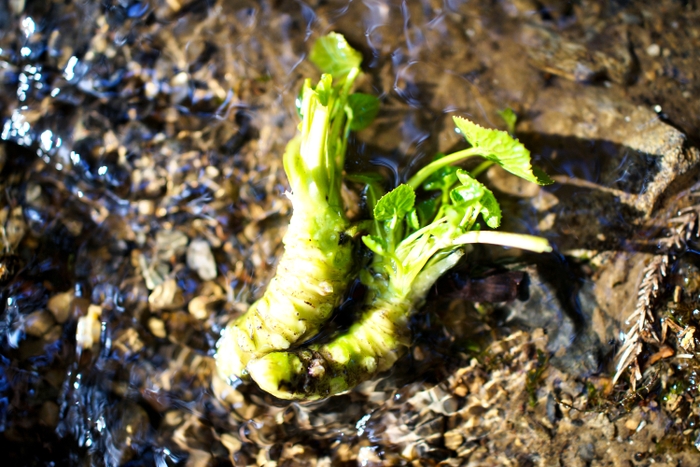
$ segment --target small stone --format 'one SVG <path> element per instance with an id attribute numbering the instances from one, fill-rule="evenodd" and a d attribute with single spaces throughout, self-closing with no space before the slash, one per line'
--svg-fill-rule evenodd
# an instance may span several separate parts
<path id="1" fill-rule="evenodd" d="M 60 339 L 63 332 L 63 328 L 60 324 L 56 324 L 47 332 L 42 336 L 43 340 L 47 343 L 53 343 Z"/>
<path id="2" fill-rule="evenodd" d="M 155 238 L 158 259 L 159 258 L 164 261 L 169 261 L 173 255 L 178 256 L 184 252 L 188 242 L 187 236 L 182 232 L 178 230 L 161 230 L 156 233 Z"/>
<path id="3" fill-rule="evenodd" d="M 144 346 L 143 342 L 135 328 L 129 328 L 125 329 L 122 329 L 116 332 L 112 342 L 112 347 L 121 354 L 124 358 L 128 358 L 142 350 Z"/>
<path id="4" fill-rule="evenodd" d="M 198 328 L 198 322 L 189 314 L 182 311 L 177 311 L 163 315 L 169 338 L 172 342 L 179 343 L 185 343 Z"/>
<path id="5" fill-rule="evenodd" d="M 167 336 L 164 323 L 160 318 L 151 317 L 148 322 L 148 326 L 153 335 L 159 338 L 164 338 Z"/>
<path id="6" fill-rule="evenodd" d="M 498 166 L 494 164 L 486 173 L 487 178 L 497 189 L 505 193 L 521 198 L 533 198 L 539 194 L 541 190 L 539 185 L 527 181 L 509 173 L 502 169 Z"/>
<path id="7" fill-rule="evenodd" d="M 210 298 L 206 296 L 198 296 L 193 298 L 188 305 L 188 310 L 191 315 L 200 320 L 206 319 L 210 315 L 207 309 L 207 305 L 211 302 Z"/>
<path id="8" fill-rule="evenodd" d="M 55 324 L 53 317 L 47 310 L 39 310 L 30 314 L 26 317 L 24 325 L 25 327 L 25 332 L 29 335 L 35 337 L 41 337 Z"/>
<path id="9" fill-rule="evenodd" d="M 366 466 L 378 466 L 383 464 L 380 458 L 377 453 L 377 448 L 370 446 L 364 446 L 360 448 L 358 453 L 357 462 L 359 465 Z"/>
<path id="10" fill-rule="evenodd" d="M 16 15 L 18 15 L 22 14 L 25 8 L 26 1 L 24 0 L 9 0 L 8 4 L 10 11 Z"/>
<path id="11" fill-rule="evenodd" d="M 425 359 L 425 355 L 422 349 L 418 346 L 415 346 L 413 352 L 413 356 L 416 361 L 421 361 Z"/>
<path id="12" fill-rule="evenodd" d="M 102 307 L 90 303 L 86 316 L 80 317 L 78 321 L 76 332 L 76 343 L 79 350 L 91 349 L 95 343 L 99 342 L 101 331 L 101 324 L 100 319 L 102 312 Z"/>
<path id="13" fill-rule="evenodd" d="M 153 215 L 155 212 L 155 205 L 153 200 L 140 200 L 138 203 L 138 211 L 140 215 L 149 216 Z"/>
<path id="14" fill-rule="evenodd" d="M 226 447 L 231 454 L 234 454 L 241 450 L 242 446 L 242 442 L 233 436 L 227 433 L 221 434 L 221 440 L 222 444 Z"/>
<path id="15" fill-rule="evenodd" d="M 205 168 L 205 172 L 208 177 L 212 179 L 216 178 L 219 176 L 220 172 L 218 168 L 214 166 L 208 166 Z"/>
<path id="16" fill-rule="evenodd" d="M 73 290 L 61 293 L 52 296 L 48 301 L 47 306 L 48 310 L 52 313 L 57 323 L 63 324 L 68 318 L 70 316 L 71 306 L 74 296 Z"/>
<path id="17" fill-rule="evenodd" d="M 219 374 L 215 373 L 212 377 L 212 390 L 218 399 L 223 401 L 232 406 L 242 406 L 245 402 L 244 395 L 235 388 L 222 379 Z"/>
<path id="18" fill-rule="evenodd" d="M 187 73 L 185 72 L 180 72 L 172 78 L 170 82 L 171 86 L 186 86 L 188 82 L 189 78 Z"/>
<path id="19" fill-rule="evenodd" d="M 171 410 L 166 412 L 163 418 L 162 424 L 166 427 L 176 427 L 182 424 L 184 420 L 183 419 L 183 414 L 178 410 Z"/>
<path id="20" fill-rule="evenodd" d="M 119 141 L 117 137 L 113 131 L 108 131 L 103 135 L 104 146 L 104 150 L 108 153 L 113 152 L 117 150 L 119 146 Z"/>
<path id="21" fill-rule="evenodd" d="M 456 451 L 463 442 L 464 440 L 463 436 L 459 433 L 455 431 L 449 431 L 444 434 L 444 443 L 446 448 Z"/>
<path id="22" fill-rule="evenodd" d="M 459 397 L 463 397 L 467 395 L 468 391 L 468 388 L 464 385 L 460 384 L 454 388 L 454 394 Z"/>
<path id="23" fill-rule="evenodd" d="M 148 301 L 152 310 L 171 310 L 181 307 L 184 303 L 184 298 L 180 289 L 178 288 L 177 283 L 174 279 L 168 279 L 155 287 L 149 296 Z"/>
<path id="24" fill-rule="evenodd" d="M 187 250 L 187 264 L 189 268 L 197 272 L 200 278 L 205 281 L 212 280 L 217 277 L 217 270 L 215 260 L 208 242 L 203 239 L 195 239 L 190 244 Z"/>
<path id="25" fill-rule="evenodd" d="M 632 416 L 632 417 L 625 421 L 625 427 L 631 431 L 635 431 L 639 425 L 640 423 L 640 419 L 636 416 Z"/>
<path id="26" fill-rule="evenodd" d="M 648 56 L 653 57 L 658 57 L 661 53 L 661 49 L 659 45 L 655 43 L 651 43 L 646 49 L 646 52 Z"/>
<path id="27" fill-rule="evenodd" d="M 144 90 L 145 96 L 149 99 L 155 99 L 159 92 L 159 85 L 151 81 L 145 84 Z"/>
<path id="28" fill-rule="evenodd" d="M 47 401 L 42 404 L 39 415 L 39 418 L 42 424 L 50 428 L 56 427 L 59 417 L 59 408 L 57 404 L 51 401 Z"/>

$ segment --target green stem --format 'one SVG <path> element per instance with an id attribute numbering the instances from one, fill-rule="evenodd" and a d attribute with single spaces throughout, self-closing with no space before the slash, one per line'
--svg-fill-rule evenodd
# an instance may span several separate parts
<path id="1" fill-rule="evenodd" d="M 434 172 L 442 168 L 472 156 L 479 155 L 481 152 L 480 148 L 469 148 L 451 154 L 434 161 L 420 170 L 412 177 L 408 180 L 406 184 L 415 190 L 419 188 L 422 183 Z"/>
<path id="2" fill-rule="evenodd" d="M 495 231 L 478 230 L 468 232 L 456 238 L 452 242 L 453 245 L 457 245 L 479 243 L 483 243 L 517 248 L 531 251 L 539 253 L 551 252 L 552 248 L 548 241 L 544 238 L 525 234 L 519 234 Z"/>
<path id="3" fill-rule="evenodd" d="M 476 178 L 479 176 L 495 163 L 495 162 L 488 160 L 486 160 L 479 164 L 477 167 L 470 171 L 470 175 L 474 178 Z"/>
<path id="4" fill-rule="evenodd" d="M 336 199 L 342 183 L 341 176 L 344 165 L 346 150 L 347 152 L 347 141 L 350 131 L 351 120 L 347 114 L 346 107 L 350 91 L 355 80 L 359 76 L 360 68 L 352 68 L 346 77 L 339 91 L 336 99 L 333 105 L 332 115 L 336 116 L 332 124 L 329 140 L 334 150 L 327 154 L 329 167 L 335 167 L 329 174 L 329 184 L 331 188 L 330 193 L 329 204 L 334 205 L 339 205 L 343 203 L 340 199 Z"/>

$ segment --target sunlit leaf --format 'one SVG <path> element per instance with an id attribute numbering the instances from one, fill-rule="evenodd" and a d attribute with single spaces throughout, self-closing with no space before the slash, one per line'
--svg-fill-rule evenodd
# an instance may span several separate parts
<path id="1" fill-rule="evenodd" d="M 415 193 L 413 189 L 407 185 L 402 184 L 379 199 L 374 209 L 374 216 L 376 220 L 381 221 L 392 219 L 395 215 L 398 218 L 403 218 L 407 213 L 413 209 L 415 201 Z"/>
<path id="2" fill-rule="evenodd" d="M 362 55 L 348 44 L 344 36 L 338 33 L 333 32 L 318 39 L 312 48 L 309 58 L 322 72 L 331 74 L 334 78 L 339 80 L 345 78 L 351 69 L 360 67 L 362 59 Z"/>
<path id="3" fill-rule="evenodd" d="M 353 118 L 351 122 L 350 128 L 355 131 L 361 130 L 369 126 L 375 118 L 379 110 L 379 99 L 376 97 L 368 94 L 360 93 L 354 93 L 348 97 L 348 105 L 352 110 Z"/>
<path id="4" fill-rule="evenodd" d="M 540 184 L 541 178 L 534 174 L 530 162 L 530 152 L 516 139 L 512 137 L 506 132 L 498 130 L 484 128 L 470 121 L 460 117 L 454 117 L 455 125 L 471 145 L 482 150 L 482 156 L 498 164 L 509 172 L 531 182 Z"/>
<path id="5" fill-rule="evenodd" d="M 515 133 L 515 127 L 517 119 L 517 116 L 511 108 L 507 108 L 501 111 L 498 111 L 499 116 L 503 119 L 506 124 L 508 133 L 512 135 Z"/>
<path id="6" fill-rule="evenodd" d="M 484 220 L 489 227 L 494 229 L 500 226 L 502 213 L 499 204 L 491 191 L 486 188 L 480 201 L 482 208 L 480 212 Z"/>

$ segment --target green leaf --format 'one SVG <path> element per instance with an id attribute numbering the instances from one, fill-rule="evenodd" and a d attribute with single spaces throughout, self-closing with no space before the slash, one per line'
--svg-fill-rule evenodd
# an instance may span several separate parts
<path id="1" fill-rule="evenodd" d="M 540 180 L 533 172 L 530 162 L 530 152 L 519 141 L 503 131 L 484 128 L 466 119 L 459 117 L 454 117 L 454 122 L 458 129 L 472 146 L 483 151 L 482 156 L 489 160 L 493 161 L 509 172 L 524 179 L 538 184 Z"/>
<path id="2" fill-rule="evenodd" d="M 429 198 L 424 200 L 417 204 L 416 209 L 417 214 L 419 219 L 420 226 L 424 226 L 432 221 L 436 213 L 438 205 L 436 198 Z"/>
<path id="3" fill-rule="evenodd" d="M 348 97 L 348 105 L 352 110 L 352 115 L 353 117 L 350 126 L 351 130 L 358 131 L 363 129 L 369 126 L 375 118 L 379 110 L 379 99 L 376 97 L 368 94 L 360 93 L 354 93 Z"/>
<path id="4" fill-rule="evenodd" d="M 329 73 L 336 79 L 343 79 L 354 68 L 359 68 L 362 60 L 362 55 L 348 44 L 343 35 L 333 32 L 318 39 L 312 48 L 309 58 L 323 73 Z"/>
<path id="5" fill-rule="evenodd" d="M 428 191 L 437 190 L 447 191 L 457 181 L 457 177 L 455 174 L 458 168 L 451 166 L 446 166 L 433 173 L 426 181 L 423 185 L 423 189 Z"/>
<path id="6" fill-rule="evenodd" d="M 480 201 L 482 208 L 480 212 L 484 220 L 489 227 L 494 229 L 499 227 L 502 215 L 500 206 L 492 192 L 484 187 L 484 194 Z"/>
<path id="7" fill-rule="evenodd" d="M 537 183 L 542 186 L 545 186 L 550 185 L 554 183 L 554 180 L 549 177 L 543 170 L 536 166 L 532 166 L 532 170 L 535 176 L 537 177 L 538 181 Z"/>
<path id="8" fill-rule="evenodd" d="M 462 185 L 451 191 L 450 195 L 453 203 L 458 206 L 462 204 L 478 201 L 481 206 L 480 212 L 487 225 L 492 228 L 496 228 L 500 225 L 501 217 L 501 209 L 493 193 L 480 182 L 472 177 L 469 173 L 461 169 L 456 171 L 456 175 Z"/>
<path id="9" fill-rule="evenodd" d="M 464 204 L 480 200 L 484 193 L 484 188 L 475 184 L 467 186 L 462 185 L 455 188 L 450 192 L 450 197 L 453 203 L 456 205 Z"/>
<path id="10" fill-rule="evenodd" d="M 446 202 L 448 197 L 450 188 L 457 182 L 457 178 L 456 174 L 457 168 L 453 166 L 446 166 L 439 169 L 430 175 L 422 185 L 423 189 L 427 191 L 442 191 L 442 200 Z M 445 156 L 444 152 L 435 156 L 434 161 L 438 160 Z"/>
<path id="11" fill-rule="evenodd" d="M 349 173 L 345 175 L 345 179 L 349 181 L 360 183 L 369 184 L 376 183 L 380 183 L 384 181 L 384 177 L 377 173 L 365 172 L 358 172 L 356 173 Z"/>
<path id="12" fill-rule="evenodd" d="M 379 221 L 383 221 L 391 219 L 395 216 L 400 219 L 413 209 L 415 201 L 415 193 L 413 189 L 407 185 L 402 184 L 379 199 L 373 211 L 375 219 Z"/>
<path id="13" fill-rule="evenodd" d="M 473 184 L 484 186 L 479 181 L 472 177 L 470 173 L 465 170 L 456 168 L 455 175 L 462 185 L 466 186 L 475 185 Z"/>
<path id="14" fill-rule="evenodd" d="M 323 106 L 327 106 L 330 98 L 333 92 L 332 85 L 333 77 L 329 74 L 323 74 L 317 85 L 314 89 L 318 96 L 319 100 Z"/>
<path id="15" fill-rule="evenodd" d="M 380 255 L 384 255 L 386 251 L 386 246 L 384 240 L 380 237 L 372 235 L 366 235 L 362 237 L 362 240 L 369 249 L 376 254 Z"/>
<path id="16" fill-rule="evenodd" d="M 460 227 L 464 220 L 465 215 L 467 206 L 464 205 L 460 206 L 450 205 L 446 205 L 442 211 L 443 215 L 447 219 L 447 223 L 443 225 L 448 226 L 453 229 L 457 227 Z M 467 226 L 468 229 L 471 226 Z M 438 235 L 434 233 L 434 235 Z"/>
<path id="17" fill-rule="evenodd" d="M 408 214 L 407 219 L 408 224 L 413 230 L 417 230 L 421 227 L 418 215 L 416 209 L 412 209 Z"/>
<path id="18" fill-rule="evenodd" d="M 515 133 L 515 127 L 517 119 L 517 116 L 511 108 L 507 108 L 501 111 L 498 111 L 499 116 L 503 119 L 506 124 L 508 133 L 512 135 Z"/>
<path id="19" fill-rule="evenodd" d="M 457 205 L 478 201 L 483 195 L 486 189 L 481 183 L 472 177 L 471 177 L 469 173 L 462 169 L 457 169 L 455 172 L 455 177 L 460 181 L 461 185 L 450 191 L 450 197 L 453 203 Z"/>

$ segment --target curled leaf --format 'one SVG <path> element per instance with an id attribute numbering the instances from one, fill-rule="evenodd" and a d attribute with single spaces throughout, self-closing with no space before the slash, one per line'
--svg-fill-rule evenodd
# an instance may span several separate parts
<path id="1" fill-rule="evenodd" d="M 536 183 L 541 184 L 547 180 L 534 174 L 530 161 L 530 151 L 516 139 L 504 131 L 484 128 L 466 119 L 459 117 L 453 117 L 455 124 L 459 131 L 472 146 L 481 150 L 483 157 L 498 164 L 507 171 L 526 180 Z"/>
<path id="2" fill-rule="evenodd" d="M 375 118 L 379 110 L 379 99 L 376 97 L 368 94 L 360 93 L 354 93 L 348 97 L 348 105 L 352 112 L 352 118 L 350 126 L 350 130 L 359 131 L 369 126 Z"/>
<path id="3" fill-rule="evenodd" d="M 402 184 L 379 199 L 374 209 L 374 218 L 379 221 L 383 221 L 391 219 L 395 216 L 402 219 L 407 213 L 413 209 L 415 202 L 415 193 L 413 189 L 407 185 Z"/>
<path id="4" fill-rule="evenodd" d="M 362 60 L 362 55 L 348 44 L 344 36 L 338 33 L 333 32 L 318 39 L 312 48 L 309 58 L 315 66 L 324 73 L 328 73 L 338 80 L 344 79 L 353 68 L 359 68 Z"/>

